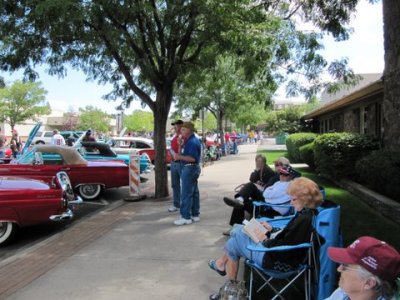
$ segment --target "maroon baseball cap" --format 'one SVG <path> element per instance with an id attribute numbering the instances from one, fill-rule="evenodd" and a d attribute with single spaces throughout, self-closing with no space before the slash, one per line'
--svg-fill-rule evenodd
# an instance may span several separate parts
<path id="1" fill-rule="evenodd" d="M 351 264 L 356 264 L 361 266 L 373 274 L 392 283 L 400 274 L 400 254 L 391 246 L 384 242 L 369 236 L 364 236 L 359 238 L 346 248 L 328 247 L 328 256 L 334 261 L 338 263 Z"/>

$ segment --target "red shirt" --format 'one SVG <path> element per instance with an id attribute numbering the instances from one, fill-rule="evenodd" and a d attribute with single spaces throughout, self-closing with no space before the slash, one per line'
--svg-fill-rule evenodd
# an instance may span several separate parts
<path id="1" fill-rule="evenodd" d="M 179 146 L 178 139 L 178 135 L 175 135 L 171 141 L 171 148 L 174 152 L 179 154 L 180 147 Z"/>

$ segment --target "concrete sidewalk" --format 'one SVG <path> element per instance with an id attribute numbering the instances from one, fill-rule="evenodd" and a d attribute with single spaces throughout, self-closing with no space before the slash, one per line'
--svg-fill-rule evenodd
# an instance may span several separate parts
<path id="1" fill-rule="evenodd" d="M 121 203 L 113 209 L 96 215 L 47 240 L 29 251 L 0 265 L 0 277 L 2 285 L 7 288 L 0 289 L 0 299 L 83 299 L 87 300 L 158 299 L 202 299 L 206 299 L 222 285 L 225 279 L 209 269 L 207 261 L 220 255 L 226 238 L 220 234 L 228 228 L 228 222 L 231 210 L 222 201 L 223 195 L 232 195 L 234 187 L 247 181 L 250 173 L 254 168 L 254 158 L 258 145 L 242 145 L 239 154 L 226 157 L 210 166 L 207 166 L 199 180 L 201 199 L 201 222 L 179 227 L 171 224 L 179 215 L 166 212 L 172 201 L 149 200 L 133 203 Z"/>

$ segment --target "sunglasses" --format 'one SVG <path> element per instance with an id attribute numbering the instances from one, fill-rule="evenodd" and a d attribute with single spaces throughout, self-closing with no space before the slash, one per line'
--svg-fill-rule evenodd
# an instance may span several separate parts
<path id="1" fill-rule="evenodd" d="M 342 268 L 343 271 L 350 270 L 357 271 L 360 269 L 358 268 L 351 267 L 347 264 L 341 263 L 343 264 L 338 265 Z"/>
<path id="2" fill-rule="evenodd" d="M 290 176 L 290 174 L 280 173 L 279 174 L 279 175 L 284 176 Z"/>

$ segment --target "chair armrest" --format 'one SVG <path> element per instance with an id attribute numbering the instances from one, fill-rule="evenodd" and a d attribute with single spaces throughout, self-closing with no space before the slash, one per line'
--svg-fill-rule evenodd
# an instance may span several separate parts
<path id="1" fill-rule="evenodd" d="M 256 219 L 260 221 L 265 221 L 269 223 L 277 222 L 282 221 L 288 221 L 293 218 L 293 215 L 289 216 L 286 216 L 282 217 L 276 216 L 278 217 L 272 218 L 263 217 Z"/>
<path id="2" fill-rule="evenodd" d="M 312 246 L 311 243 L 301 243 L 303 244 L 291 245 L 285 245 L 267 248 L 261 244 L 257 244 L 255 245 L 251 244 L 246 247 L 247 249 L 251 251 L 266 252 L 279 252 L 291 250 L 300 249 L 309 248 Z"/>
<path id="3" fill-rule="evenodd" d="M 252 205 L 256 207 L 261 207 L 265 206 L 270 207 L 279 207 L 286 208 L 290 208 L 294 207 L 292 205 L 284 204 L 276 204 L 268 203 L 264 201 L 254 201 L 253 200 Z"/>

